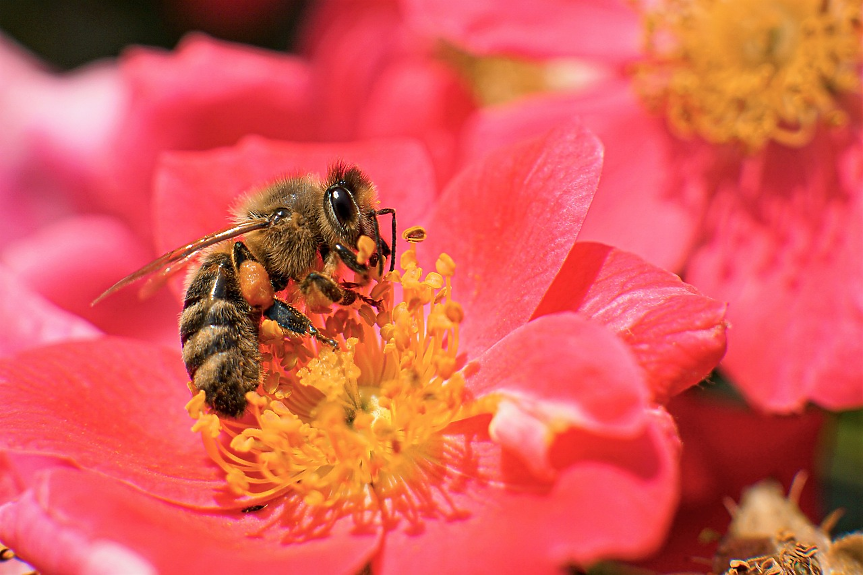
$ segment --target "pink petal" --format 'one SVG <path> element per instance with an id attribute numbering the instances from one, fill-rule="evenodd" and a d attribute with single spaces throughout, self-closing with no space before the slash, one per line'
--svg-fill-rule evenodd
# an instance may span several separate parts
<path id="1" fill-rule="evenodd" d="M 863 311 L 860 298 L 863 288 L 863 179 L 859 158 L 863 155 L 858 133 L 849 134 L 846 143 L 821 136 L 806 148 L 795 150 L 774 146 L 767 149 L 762 157 L 745 161 L 739 181 L 723 182 L 707 216 L 706 241 L 694 255 L 685 277 L 706 293 L 730 301 L 729 318 L 731 325 L 728 355 L 722 364 L 749 400 L 760 408 L 780 413 L 800 410 L 808 399 L 830 409 L 851 409 L 863 406 Z M 845 175 L 836 172 L 838 166 L 852 167 Z"/>
<path id="2" fill-rule="evenodd" d="M 686 446 L 682 461 L 684 503 L 691 506 L 710 506 L 717 510 L 723 508 L 722 497 L 738 498 L 743 489 L 769 476 L 789 486 L 796 474 L 802 470 L 817 475 L 821 464 L 818 460 L 823 440 L 822 428 L 828 419 L 827 414 L 814 408 L 793 416 L 769 415 L 755 412 L 739 402 L 735 403 L 696 388 L 673 399 L 668 408 L 679 427 L 681 438 Z M 806 489 L 808 511 L 825 512 L 817 508 L 815 489 Z M 721 518 L 727 523 L 730 518 L 726 514 Z M 715 528 L 724 528 L 726 524 L 718 524 Z"/>
<path id="3" fill-rule="evenodd" d="M 202 448 L 199 436 L 190 432 L 192 421 L 183 408 L 190 396 L 186 383 L 188 379 L 179 352 L 152 345 L 110 338 L 88 342 L 73 342 L 24 352 L 13 358 L 0 361 L 0 402 L 16 408 L 0 412 L 0 449 L 64 458 L 76 465 L 114 477 L 158 497 L 191 505 L 217 507 L 216 500 L 224 484 L 222 473 L 212 464 Z"/>
<path id="4" fill-rule="evenodd" d="M 94 306 L 90 303 L 111 285 L 153 258 L 152 252 L 124 225 L 116 219 L 102 216 L 80 216 L 61 221 L 8 245 L 0 256 L 0 260 L 12 270 L 31 288 L 61 308 L 86 320 L 104 332 L 143 339 L 178 347 L 177 322 L 178 306 L 167 293 L 162 293 L 144 301 L 140 300 L 136 289 L 124 290 Z"/>
<path id="5" fill-rule="evenodd" d="M 4 126 L 0 140 L 0 238 L 4 243 L 24 236 L 43 225 L 72 212 L 76 206 L 84 203 L 93 184 L 94 170 L 111 144 L 116 125 L 125 109 L 127 93 L 116 68 L 100 62 L 60 76 L 50 73 L 32 56 L 0 34 L 0 125 Z"/>
<path id="6" fill-rule="evenodd" d="M 682 282 L 679 277 L 649 264 L 636 256 L 604 245 L 578 241 L 534 315 L 539 316 L 564 310 L 578 311 L 610 329 L 629 345 L 638 362 L 645 371 L 654 401 L 664 403 L 670 397 L 699 382 L 715 367 L 725 352 L 726 340 L 725 304 L 701 295 L 695 288 Z"/>
<path id="7" fill-rule="evenodd" d="M 100 330 L 85 320 L 60 308 L 33 291 L 9 269 L 0 264 L 0 324 L 4 325 L 0 337 L 0 356 L 7 356 L 22 350 L 60 341 L 95 338 L 102 334 Z"/>
<path id="8" fill-rule="evenodd" d="M 475 435 L 466 445 L 477 466 L 459 488 L 447 492 L 445 506 L 457 510 L 452 517 L 422 520 L 422 525 L 388 531 L 382 552 L 372 568 L 383 575 L 394 573 L 558 573 L 568 565 L 584 566 L 603 558 L 639 558 L 658 548 L 671 521 L 678 497 L 677 461 L 679 446 L 672 421 L 664 411 L 650 412 L 642 433 L 629 439 L 615 439 L 578 432 L 559 438 L 555 462 L 561 471 L 553 484 L 522 479 L 528 475 L 520 462 L 494 444 Z"/>
<path id="9" fill-rule="evenodd" d="M 358 120 L 360 137 L 407 136 L 414 137 L 425 144 L 436 168 L 437 181 L 442 185 L 454 174 L 460 133 L 465 120 L 475 107 L 471 92 L 454 71 L 429 57 L 400 58 L 388 66 L 378 74 Z"/>
<path id="10" fill-rule="evenodd" d="M 431 264 L 440 252 L 446 252 L 455 260 L 457 269 L 454 279 L 454 296 L 464 307 L 465 313 L 460 350 L 472 357 L 527 321 L 564 261 L 576 238 L 596 188 L 602 161 L 602 149 L 598 140 L 578 123 L 569 123 L 539 138 L 504 148 L 473 164 L 453 179 L 438 202 L 427 227 L 429 239 L 419 248 L 420 260 L 429 259 Z"/>
<path id="11" fill-rule="evenodd" d="M 316 136 L 322 140 L 349 141 L 357 138 L 357 119 L 363 116 L 368 96 L 375 86 L 381 73 L 394 58 L 402 54 L 405 34 L 395 1 L 357 2 L 350 0 L 333 0 L 312 4 L 306 23 L 300 31 L 302 52 L 310 60 L 312 104 L 317 122 Z"/>
<path id="12" fill-rule="evenodd" d="M 475 396 L 493 393 L 518 399 L 523 408 L 536 401 L 533 411 L 544 414 L 558 425 L 565 425 L 607 434 L 625 436 L 641 428 L 647 401 L 647 390 L 638 367 L 630 350 L 613 333 L 602 326 L 572 313 L 560 313 L 539 318 L 515 329 L 465 366 L 467 387 Z"/>
<path id="13" fill-rule="evenodd" d="M 667 269 L 680 270 L 695 240 L 707 193 L 697 176 L 702 160 L 700 155 L 685 151 L 680 142 L 670 137 L 662 121 L 645 113 L 643 106 L 632 92 L 629 80 L 617 78 L 605 82 L 585 93 L 544 96 L 519 102 L 513 105 L 486 109 L 475 115 L 465 128 L 464 145 L 468 161 L 478 158 L 499 147 L 543 132 L 576 116 L 601 139 L 605 151 L 601 181 L 578 239 L 605 243 L 640 255 L 652 263 Z"/>
<path id="14" fill-rule="evenodd" d="M 42 572 L 61 573 L 159 573 L 252 572 L 256 573 L 299 572 L 358 572 L 379 546 L 380 533 L 355 534 L 351 532 L 353 525 L 349 518 L 336 523 L 326 537 L 295 543 L 281 542 L 291 531 L 291 526 L 271 517 L 268 525 L 266 510 L 256 514 L 205 514 L 177 507 L 155 499 L 107 477 L 91 472 L 68 470 L 55 470 L 45 474 L 18 500 L 0 507 L 0 538 L 18 554 Z"/>
<path id="15" fill-rule="evenodd" d="M 2 451 L 0 455 L 0 505 L 4 504 L 17 498 L 33 484 L 44 470 L 57 468 L 72 469 L 78 469 L 70 460 L 59 457 L 42 455 L 22 452 Z"/>
<path id="16" fill-rule="evenodd" d="M 131 95 L 128 111 L 118 130 L 113 150 L 102 169 L 98 188 L 94 190 L 93 201 L 102 208 L 125 217 L 137 231 L 146 235 L 149 231 L 152 173 L 159 153 L 165 150 L 205 149 L 233 144 L 247 134 L 290 139 L 304 139 L 311 135 L 313 124 L 309 109 L 309 71 L 303 62 L 294 57 L 216 41 L 200 35 L 185 38 L 174 53 L 163 53 L 150 49 L 138 48 L 125 53 L 120 62 L 121 73 Z"/>
<path id="17" fill-rule="evenodd" d="M 313 173 L 325 176 L 328 166 L 339 159 L 359 165 L 377 185 L 381 206 L 396 208 L 401 229 L 407 227 L 429 209 L 434 193 L 432 169 L 421 145 L 411 140 L 373 140 L 366 142 L 330 144 L 309 144 L 278 142 L 249 137 L 235 147 L 195 153 L 177 153 L 164 155 L 156 177 L 155 216 L 157 245 L 164 252 L 229 225 L 230 210 L 240 195 L 283 176 Z"/>
<path id="18" fill-rule="evenodd" d="M 552 461 L 555 438 L 571 429 L 600 433 L 608 436 L 629 437 L 642 431 L 647 400 L 647 388 L 629 349 L 607 329 L 574 314 L 563 313 L 539 318 L 513 331 L 466 366 L 468 389 L 475 394 L 491 393 L 502 398 L 489 426 L 490 437 L 519 457 L 539 479 L 552 479 L 557 475 Z"/>
<path id="19" fill-rule="evenodd" d="M 618 61 L 636 58 L 640 51 L 641 30 L 637 15 L 629 5 L 613 0 L 582 0 L 578 1 L 546 0 L 539 1 L 519 0 L 502 3 L 489 0 L 409 0 L 404 2 L 407 20 L 419 30 L 433 37 L 442 38 L 472 52 L 480 54 L 509 54 L 531 58 L 542 58 L 560 56 L 594 57 Z"/>
<path id="20" fill-rule="evenodd" d="M 475 107 L 470 91 L 458 74 L 440 61 L 435 46 L 406 30 L 397 1 L 367 2 L 337 0 L 314 4 L 301 32 L 303 51 L 311 61 L 313 101 L 317 118 L 318 138 L 341 141 L 384 136 L 412 136 L 423 142 L 429 149 L 440 187 L 454 174 L 459 131 L 465 118 Z"/>

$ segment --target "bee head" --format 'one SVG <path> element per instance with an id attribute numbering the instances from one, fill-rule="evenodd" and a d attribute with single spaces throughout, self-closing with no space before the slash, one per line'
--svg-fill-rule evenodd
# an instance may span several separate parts
<path id="1" fill-rule="evenodd" d="M 330 168 L 326 182 L 326 188 L 323 200 L 323 211 L 326 225 L 333 233 L 338 242 L 356 249 L 359 237 L 364 234 L 378 241 L 374 218 L 375 189 L 373 184 L 359 168 L 339 163 Z"/>

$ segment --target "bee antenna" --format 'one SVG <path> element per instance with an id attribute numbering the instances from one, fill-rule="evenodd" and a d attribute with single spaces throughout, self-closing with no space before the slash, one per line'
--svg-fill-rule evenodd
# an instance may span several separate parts
<path id="1" fill-rule="evenodd" d="M 382 247 L 382 241 L 378 229 L 377 216 L 389 214 L 392 216 L 392 238 L 390 271 L 393 271 L 395 266 L 396 250 L 396 238 L 397 234 L 396 213 L 394 208 L 384 208 L 374 212 L 376 232 L 378 235 L 378 250 L 381 251 Z"/>
<path id="2" fill-rule="evenodd" d="M 369 212 L 374 224 L 377 259 L 377 266 L 379 275 L 383 275 L 383 242 L 380 234 L 379 223 L 377 217 L 377 213 L 374 209 Z"/>

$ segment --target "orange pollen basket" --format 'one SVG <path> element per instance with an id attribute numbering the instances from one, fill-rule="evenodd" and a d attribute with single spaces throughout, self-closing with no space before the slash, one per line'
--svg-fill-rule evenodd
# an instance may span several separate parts
<path id="1" fill-rule="evenodd" d="M 417 264 L 415 246 L 401 255 L 401 268 L 372 283 L 366 297 L 381 302 L 377 310 L 363 301 L 326 316 L 323 333 L 341 344 L 337 352 L 311 338 L 290 337 L 275 323 L 265 319 L 260 333 L 263 381 L 256 392 L 247 393 L 248 411 L 243 420 L 221 419 L 206 409 L 202 391 L 186 405 L 190 415 L 197 420 L 192 430 L 201 434 L 207 453 L 224 471 L 237 508 L 278 501 L 285 504 L 279 520 L 292 522 L 301 538 L 312 536 L 336 519 L 349 513 L 359 525 L 376 516 L 417 515 L 432 491 L 438 492 L 434 478 L 446 473 L 447 464 L 456 449 L 441 432 L 452 423 L 481 413 L 486 407 L 467 399 L 456 359 L 463 308 L 452 299 L 453 260 L 444 253 L 437 261 L 436 271 L 425 274 Z M 393 306 L 395 292 L 402 292 L 402 301 Z"/>

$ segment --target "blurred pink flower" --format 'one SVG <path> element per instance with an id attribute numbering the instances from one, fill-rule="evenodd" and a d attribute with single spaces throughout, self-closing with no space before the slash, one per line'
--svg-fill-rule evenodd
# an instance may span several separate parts
<path id="1" fill-rule="evenodd" d="M 301 51 L 309 60 L 312 76 L 312 96 L 322 139 L 336 140 L 391 136 L 409 136 L 425 143 L 434 164 L 440 190 L 458 169 L 459 139 L 464 122 L 477 107 L 467 84 L 458 73 L 437 58 L 438 47 L 412 33 L 405 23 L 397 0 L 330 0 L 315 4 L 301 32 Z"/>

